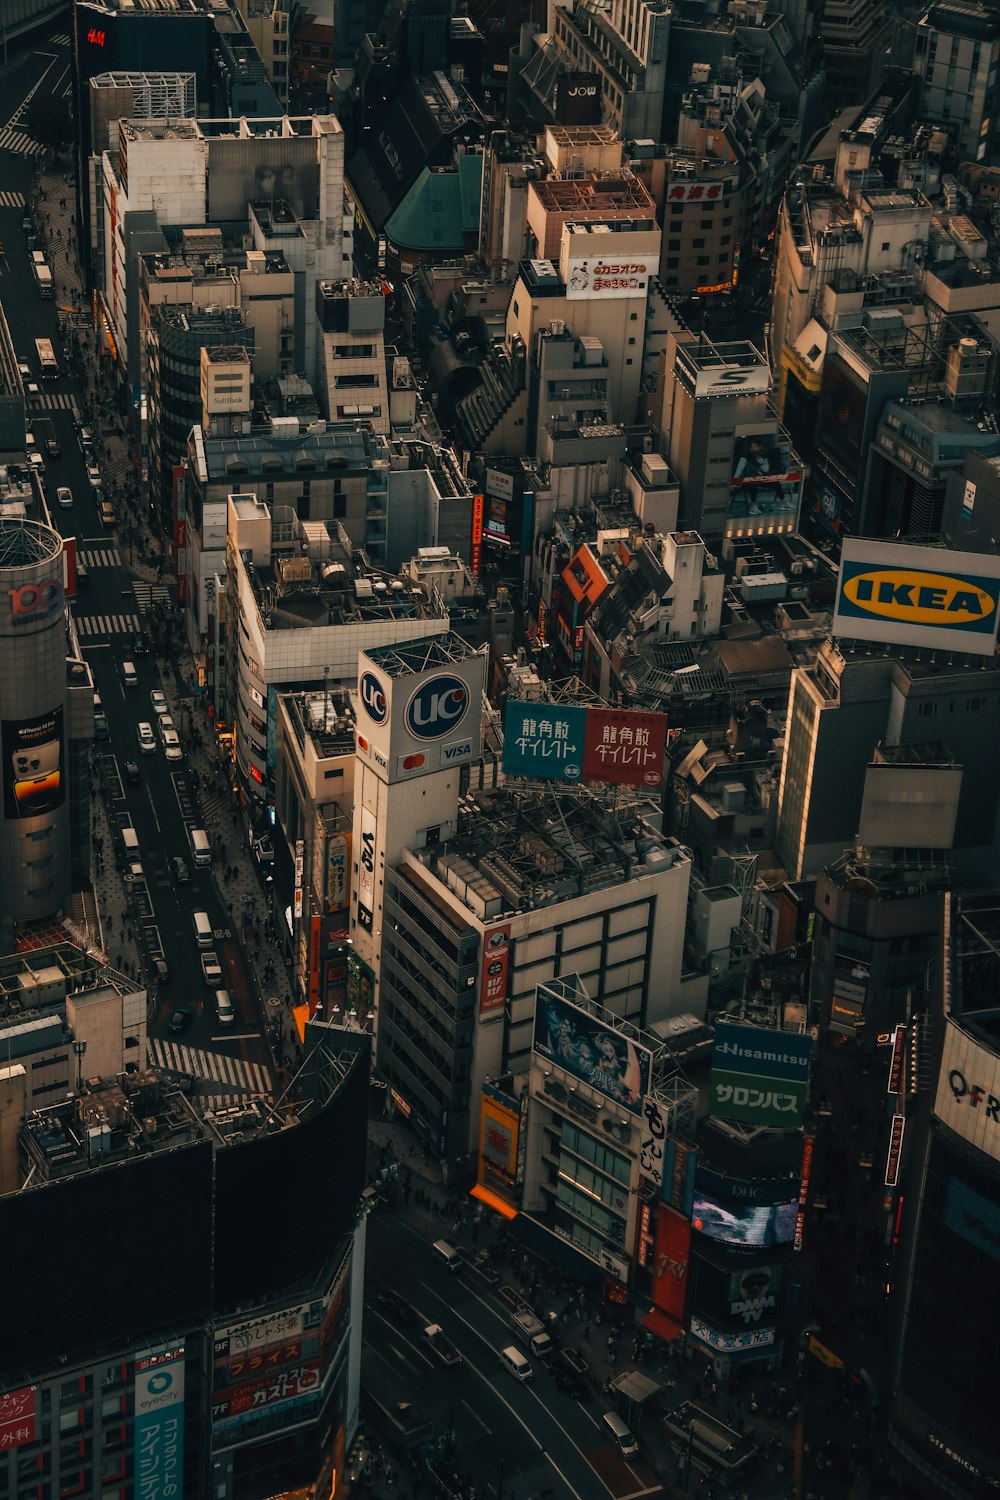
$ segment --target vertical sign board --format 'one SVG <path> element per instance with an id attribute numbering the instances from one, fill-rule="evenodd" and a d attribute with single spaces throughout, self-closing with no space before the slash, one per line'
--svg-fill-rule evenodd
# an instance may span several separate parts
<path id="1" fill-rule="evenodd" d="M 903 1025 L 897 1025 L 894 1031 L 887 1087 L 887 1093 L 899 1095 L 905 1092 L 905 1065 L 907 1049 L 907 1027 Z"/>
<path id="2" fill-rule="evenodd" d="M 807 1035 L 732 1023 L 719 1023 L 715 1029 L 710 1086 L 710 1114 L 716 1117 L 794 1130 L 801 1126 L 807 1100 L 812 1041 Z"/>
<path id="3" fill-rule="evenodd" d="M 134 1495 L 145 1500 L 182 1500 L 184 1459 L 184 1344 L 156 1351 L 136 1359 L 134 1395 L 135 1468 Z"/>
<path id="4" fill-rule="evenodd" d="M 476 494 L 473 499 L 472 520 L 471 551 L 470 567 L 475 578 L 480 578 L 481 569 L 484 516 L 484 494 Z"/>
<path id="5" fill-rule="evenodd" d="M 888 1187 L 896 1187 L 898 1183 L 901 1155 L 905 1126 L 905 1117 L 899 1113 L 892 1117 L 890 1137 L 884 1180 L 884 1185 Z"/>
<path id="6" fill-rule="evenodd" d="M 653 1183 L 659 1197 L 663 1187 L 664 1146 L 667 1130 L 667 1109 L 651 1093 L 646 1095 L 643 1102 L 639 1165 L 642 1176 Z"/>
<path id="7" fill-rule="evenodd" d="M 358 923 L 365 931 L 371 933 L 373 929 L 375 896 L 376 820 L 373 812 L 365 806 L 361 808 L 361 844 L 359 856 Z"/>
<path id="8" fill-rule="evenodd" d="M 685 1306 L 685 1295 L 691 1236 L 691 1223 L 689 1218 L 661 1203 L 658 1207 L 654 1272 L 652 1294 L 653 1304 L 679 1324 L 683 1322 Z"/>
<path id="9" fill-rule="evenodd" d="M 802 1164 L 793 1245 L 795 1253 L 802 1250 L 804 1239 L 805 1218 L 807 1207 L 815 1139 L 812 1135 L 804 1136 Z"/>
<path id="10" fill-rule="evenodd" d="M 484 935 L 484 948 L 481 985 L 480 1018 L 487 1017 L 503 1010 L 506 1000 L 510 939 L 510 923 L 505 923 L 487 929 Z"/>
<path id="11" fill-rule="evenodd" d="M 295 850 L 294 873 L 294 916 L 296 921 L 301 920 L 303 908 L 304 843 L 302 839 L 296 841 Z"/>

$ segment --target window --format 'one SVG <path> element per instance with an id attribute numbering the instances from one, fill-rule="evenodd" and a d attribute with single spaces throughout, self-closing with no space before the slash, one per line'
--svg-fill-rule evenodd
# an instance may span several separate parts
<path id="1" fill-rule="evenodd" d="M 692 240 L 692 247 L 696 249 L 704 248 L 706 243 L 705 238 L 696 238 Z"/>
<path id="2" fill-rule="evenodd" d="M 629 346 L 634 346 L 636 342 L 635 336 L 629 337 L 628 342 Z"/>
<path id="3" fill-rule="evenodd" d="M 668 251 L 679 251 L 681 247 L 681 241 L 678 239 L 668 241 Z"/>
<path id="4" fill-rule="evenodd" d="M 890 248 L 890 241 L 884 241 L 881 245 L 882 252 L 888 252 Z"/>
<path id="5" fill-rule="evenodd" d="M 696 264 L 699 266 L 708 266 L 710 262 L 710 257 L 706 255 L 697 257 Z"/>
<path id="6" fill-rule="evenodd" d="M 676 270 L 679 266 L 679 257 L 670 257 L 666 262 L 668 270 Z M 676 278 L 674 278 L 675 282 Z"/>
<path id="7" fill-rule="evenodd" d="M 722 228 L 728 227 L 732 225 L 733 219 L 732 215 L 730 215 L 722 218 Z"/>
<path id="8" fill-rule="evenodd" d="M 710 230 L 713 226 L 713 219 L 702 219 L 699 226 L 701 229 Z"/>

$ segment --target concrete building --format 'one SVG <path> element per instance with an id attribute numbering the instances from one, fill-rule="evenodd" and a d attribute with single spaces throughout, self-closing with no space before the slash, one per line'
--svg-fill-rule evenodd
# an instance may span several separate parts
<path id="1" fill-rule="evenodd" d="M 767 359 L 748 341 L 714 344 L 705 333 L 697 336 L 682 328 L 668 333 L 661 380 L 662 406 L 659 418 L 660 448 L 681 484 L 681 523 L 712 540 L 724 538 L 744 539 L 794 533 L 797 525 L 802 482 L 802 466 L 770 405 L 771 374 Z"/>
<path id="2" fill-rule="evenodd" d="M 279 103 L 287 107 L 289 84 L 289 34 L 291 14 L 294 8 L 284 0 L 234 0 L 236 8 L 242 17 L 257 53 L 268 75 Z"/>
<path id="3" fill-rule="evenodd" d="M 0 622 L 3 717 L 3 815 L 0 824 L 0 851 L 7 873 L 0 896 L 0 929 L 11 947 L 15 929 L 68 911 L 72 876 L 70 828 L 71 798 L 79 794 L 78 778 L 93 732 L 93 700 L 91 684 L 89 724 L 81 706 L 87 683 L 77 693 L 68 674 L 62 539 L 58 532 L 36 521 L 9 519 L 0 523 L 0 588 L 4 602 Z"/>
<path id="4" fill-rule="evenodd" d="M 20 456 L 24 452 L 25 440 L 25 396 L 17 358 L 7 322 L 0 307 L 0 453 Z"/>
<path id="5" fill-rule="evenodd" d="M 776 853 L 792 879 L 804 878 L 839 860 L 844 851 L 855 846 L 860 829 L 867 772 L 876 748 L 924 744 L 930 735 L 938 735 L 963 776 L 950 859 L 954 876 L 964 881 L 988 881 L 997 863 L 1000 790 L 992 773 L 992 741 L 1000 726 L 997 669 L 983 658 L 963 657 L 957 649 L 946 658 L 925 649 L 830 640 L 822 643 L 814 665 L 795 668 L 789 698 L 786 743 L 779 790 Z"/>
<path id="6" fill-rule="evenodd" d="M 22 1489 L 25 1471 L 87 1498 L 131 1496 L 139 1485 L 226 1497 L 264 1496 L 274 1487 L 330 1489 L 336 1454 L 350 1448 L 358 1423 L 364 1223 L 357 1213 L 364 1180 L 366 1098 L 370 1065 L 368 1038 L 317 1025 L 306 1029 L 306 1058 L 284 1095 L 280 1126 L 269 1102 L 214 1110 L 141 1061 L 134 1071 L 116 1066 L 110 1037 L 121 1039 L 122 1005 L 117 990 L 82 989 L 62 1000 L 20 998 L 8 984 L 5 1010 L 31 1022 L 6 1028 L 0 1130 L 0 1214 L 11 1273 L 42 1278 L 50 1293 L 43 1303 L 9 1308 L 0 1358 L 0 1400 L 16 1416 L 0 1459 L 0 1482 L 11 1495 Z M 139 1268 L 121 1230 L 138 1201 L 182 1203 L 184 1211 L 164 1217 Z M 81 1298 L 77 1278 L 61 1275 L 67 1223 L 88 1223 L 74 1263 L 90 1294 Z M 251 1254 L 242 1246 L 241 1209 L 251 1194 L 262 1210 Z M 296 1263 L 286 1270 L 280 1247 L 289 1232 L 298 1238 Z M 336 1159 L 337 1172 L 317 1177 L 316 1162 Z M 157 1408 L 156 1423 L 146 1423 L 145 1401 Z"/>
<path id="7" fill-rule="evenodd" d="M 969 0 L 947 0 L 933 5 L 920 17 L 916 27 L 913 66 L 921 81 L 921 111 L 924 116 L 945 126 L 951 133 L 957 160 L 992 164 L 1000 98 L 997 65 L 1000 58 L 1000 12 L 993 5 L 971 4 Z"/>
<path id="8" fill-rule="evenodd" d="M 317 284 L 315 312 L 321 332 L 317 353 L 316 390 L 324 404 L 326 416 L 333 422 L 364 420 L 374 433 L 390 433 L 390 407 L 384 334 L 385 318 L 385 296 L 382 282 L 322 281 Z"/>
<path id="9" fill-rule="evenodd" d="M 100 161 L 102 222 L 100 296 L 109 331 L 109 346 L 122 380 L 133 389 L 139 385 L 141 364 L 139 331 L 140 281 L 138 261 L 141 251 L 168 251 L 167 227 L 210 228 L 218 241 L 220 223 L 247 223 L 251 253 L 244 252 L 244 264 L 250 275 L 269 268 L 268 252 L 280 252 L 296 278 L 297 340 L 293 357 L 303 374 L 315 370 L 317 339 L 314 319 L 308 315 L 316 282 L 345 274 L 345 210 L 343 133 L 335 116 L 323 116 L 228 120 L 121 121 L 117 153 L 105 151 Z"/>
<path id="10" fill-rule="evenodd" d="M 893 17 L 877 0 L 826 0 L 819 25 L 824 69 L 826 74 L 828 103 L 831 111 L 843 110 L 866 99 L 876 90 L 889 63 L 895 28 Z"/>
<path id="11" fill-rule="evenodd" d="M 261 822 L 274 793 L 276 694 L 282 688 L 355 683 L 359 651 L 381 644 L 391 646 L 448 631 L 448 613 L 442 605 L 428 601 L 422 591 L 371 568 L 356 567 L 352 544 L 339 521 L 300 520 L 287 508 L 246 493 L 229 495 L 224 535 L 226 539 L 225 615 L 229 645 L 224 662 L 224 712 L 216 716 L 232 726 L 237 777 L 253 823 Z"/>

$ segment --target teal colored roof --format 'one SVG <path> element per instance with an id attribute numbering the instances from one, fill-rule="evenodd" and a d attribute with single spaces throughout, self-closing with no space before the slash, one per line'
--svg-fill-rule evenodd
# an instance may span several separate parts
<path id="1" fill-rule="evenodd" d="M 386 223 L 386 237 L 401 249 L 435 252 L 463 250 L 465 234 L 478 231 L 483 158 L 480 154 L 466 153 L 459 160 L 457 170 L 433 172 L 425 167 L 408 193 Z"/>

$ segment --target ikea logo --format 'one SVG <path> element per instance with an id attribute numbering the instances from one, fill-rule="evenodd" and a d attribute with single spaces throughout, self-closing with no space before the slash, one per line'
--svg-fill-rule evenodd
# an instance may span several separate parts
<path id="1" fill-rule="evenodd" d="M 858 562 L 844 562 L 838 611 L 843 616 L 879 619 L 900 624 L 934 627 L 974 633 L 990 632 L 994 629 L 998 600 L 998 581 L 991 579 L 953 575 L 910 568 L 873 566 Z"/>

